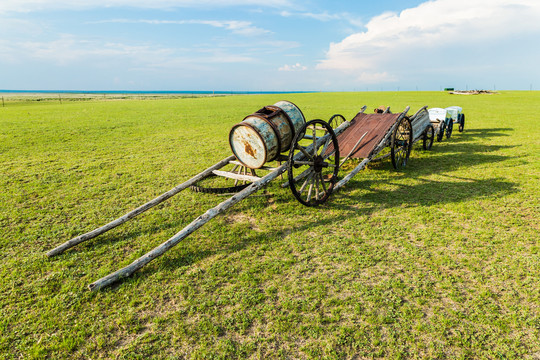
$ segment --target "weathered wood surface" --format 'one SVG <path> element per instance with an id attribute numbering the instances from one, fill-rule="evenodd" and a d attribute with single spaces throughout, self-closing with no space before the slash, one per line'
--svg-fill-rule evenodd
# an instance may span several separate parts
<path id="1" fill-rule="evenodd" d="M 341 180 L 334 186 L 334 191 L 338 190 L 351 180 L 355 175 L 366 167 L 368 163 L 372 161 L 374 157 L 378 155 L 383 148 L 387 146 L 390 137 L 399 123 L 402 118 L 405 117 L 409 109 L 408 105 L 405 110 L 399 116 L 396 121 L 388 130 L 383 138 L 379 142 L 375 147 L 371 154 L 366 158 L 365 158 L 350 172 Z"/>
<path id="2" fill-rule="evenodd" d="M 412 116 L 410 117 L 414 139 L 413 140 L 413 144 L 422 139 L 427 127 L 431 125 L 431 122 L 429 117 L 428 106 L 425 106 L 420 109 Z"/>
<path id="3" fill-rule="evenodd" d="M 236 180 L 253 182 L 262 179 L 259 177 L 245 174 L 241 174 L 225 171 L 214 170 L 213 173 L 214 174 L 218 176 L 224 177 Z"/>
<path id="4" fill-rule="evenodd" d="M 80 243 L 93 238 L 106 232 L 124 223 L 166 200 L 211 174 L 215 170 L 221 168 L 229 163 L 235 156 L 231 156 L 214 165 L 185 182 L 179 185 L 141 206 L 117 219 L 101 227 L 87 233 L 78 236 L 66 242 L 47 252 L 47 256 L 51 257 L 57 255 L 74 246 Z"/>
<path id="5" fill-rule="evenodd" d="M 391 157 L 391 153 L 389 152 L 387 153 L 382 155 L 374 158 L 370 161 L 375 162 L 381 161 L 387 158 Z"/>
<path id="6" fill-rule="evenodd" d="M 178 243 L 212 219 L 225 211 L 242 200 L 258 191 L 287 170 L 288 163 L 285 163 L 259 180 L 253 183 L 246 188 L 198 217 L 171 238 L 127 266 L 92 283 L 88 286 L 91 291 L 95 291 L 108 286 L 121 279 L 128 277 L 154 259 L 162 255 L 167 251 L 177 245 Z M 308 151 L 312 150 L 314 145 L 317 146 L 324 142 L 330 135 L 328 134 L 316 140 L 315 144 L 310 144 L 307 149 Z M 351 123 L 345 122 L 334 131 L 339 133 L 347 128 Z M 303 157 L 303 153 L 298 153 L 295 158 L 299 160 Z"/>
<path id="7" fill-rule="evenodd" d="M 360 143 L 368 133 L 370 131 L 366 132 L 360 137 L 360 138 L 348 154 L 341 162 L 339 166 L 341 167 L 350 157 L 356 149 Z"/>
<path id="8" fill-rule="evenodd" d="M 261 167 L 256 169 L 257 170 L 263 170 L 272 171 L 278 169 L 275 167 L 263 166 Z M 233 160 L 229 162 L 231 164 L 240 166 L 245 167 L 245 165 L 240 162 L 236 160 Z M 250 170 L 254 170 L 254 169 L 250 169 Z"/>

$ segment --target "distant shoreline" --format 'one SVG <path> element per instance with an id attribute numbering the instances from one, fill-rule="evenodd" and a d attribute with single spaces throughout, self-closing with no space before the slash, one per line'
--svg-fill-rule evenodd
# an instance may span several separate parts
<path id="1" fill-rule="evenodd" d="M 42 90 L 0 90 L 0 94 L 12 94 L 17 95 L 30 94 L 47 94 L 51 95 L 58 94 L 65 94 L 82 95 L 86 94 L 91 95 L 171 95 L 228 95 L 261 94 L 284 94 L 307 93 L 312 93 L 316 91 L 164 91 L 141 91 L 119 90 Z"/>

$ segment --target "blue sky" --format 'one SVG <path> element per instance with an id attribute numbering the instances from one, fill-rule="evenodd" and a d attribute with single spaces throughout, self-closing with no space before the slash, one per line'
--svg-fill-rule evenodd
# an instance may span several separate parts
<path id="1" fill-rule="evenodd" d="M 439 90 L 442 86 L 463 89 L 540 89 L 540 49 L 538 38 L 540 34 L 540 0 L 442 0 L 420 1 L 409 0 L 345 1 L 291 0 L 0 0 L 0 89 L 85 90 L 173 90 L 272 91 L 311 90 L 315 91 L 414 90 Z"/>

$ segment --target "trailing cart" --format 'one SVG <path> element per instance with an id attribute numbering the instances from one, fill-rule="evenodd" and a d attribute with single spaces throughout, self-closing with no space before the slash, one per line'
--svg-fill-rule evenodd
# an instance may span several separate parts
<path id="1" fill-rule="evenodd" d="M 457 106 L 451 106 L 446 108 L 448 116 L 450 117 L 453 124 L 457 124 L 458 126 L 458 131 L 463 133 L 465 120 L 465 115 L 464 115 L 461 107 Z"/>
<path id="2" fill-rule="evenodd" d="M 430 150 L 432 147 L 435 135 L 435 129 L 430 119 L 429 111 L 427 110 L 428 106 L 425 106 L 420 109 L 412 116 L 410 118 L 413 134 L 413 144 L 422 139 L 423 150 Z"/>
<path id="3" fill-rule="evenodd" d="M 343 186 L 386 148 L 390 148 L 389 155 L 395 168 L 401 168 L 406 164 L 413 143 L 413 128 L 407 116 L 408 106 L 402 113 L 364 114 L 366 106 L 350 121 L 339 115 L 343 122 L 333 129 L 329 123 L 318 119 L 306 122 L 303 114 L 297 106 L 287 101 L 283 101 L 267 106 L 248 116 L 243 121 L 232 128 L 228 136 L 233 156 L 229 156 L 185 182 L 121 217 L 99 228 L 71 239 L 48 252 L 48 256 L 57 255 L 76 245 L 106 232 L 122 224 L 189 187 L 195 187 L 196 191 L 217 192 L 233 192 L 232 196 L 198 217 L 171 238 L 127 266 L 89 285 L 90 290 L 100 289 L 132 274 L 173 247 L 213 218 L 262 188 L 287 171 L 289 181 L 283 186 L 289 186 L 294 196 L 304 205 L 313 206 L 325 202 L 333 191 Z M 351 157 L 364 159 L 350 173 L 338 181 L 338 173 L 340 166 Z M 219 178 L 235 182 L 232 186 L 221 187 L 213 185 L 209 187 L 201 186 L 201 182 L 211 178 Z M 338 123 L 338 116 L 334 116 L 330 122 Z M 256 171 L 266 173 L 259 176 Z"/>
<path id="4" fill-rule="evenodd" d="M 428 110 L 429 114 L 430 120 L 435 130 L 436 137 L 437 141 L 441 142 L 445 134 L 448 140 L 451 136 L 453 126 L 453 122 L 451 117 L 448 113 L 447 109 L 439 108 L 432 108 Z"/>

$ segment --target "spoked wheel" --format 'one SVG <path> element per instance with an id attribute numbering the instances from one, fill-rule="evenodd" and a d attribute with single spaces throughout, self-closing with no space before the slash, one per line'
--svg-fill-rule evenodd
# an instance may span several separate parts
<path id="1" fill-rule="evenodd" d="M 430 150 L 432 147 L 435 135 L 434 134 L 435 131 L 433 126 L 429 125 L 426 129 L 423 135 L 423 149 L 426 150 Z"/>
<path id="2" fill-rule="evenodd" d="M 446 127 L 446 123 L 444 122 L 442 122 L 439 126 L 438 130 L 439 130 L 437 134 L 437 140 L 438 142 L 442 141 L 445 131 Z"/>
<path id="3" fill-rule="evenodd" d="M 391 144 L 391 157 L 392 163 L 395 169 L 400 169 L 406 166 L 407 161 L 409 157 L 412 146 L 413 140 L 412 128 L 411 123 L 409 118 L 403 117 L 398 124 L 395 129 L 392 135 Z"/>
<path id="4" fill-rule="evenodd" d="M 345 122 L 347 120 L 340 114 L 335 114 L 329 119 L 328 124 L 334 129 L 335 129 Z"/>
<path id="5" fill-rule="evenodd" d="M 446 129 L 446 138 L 449 139 L 450 139 L 452 133 L 453 127 L 453 121 L 450 121 Z"/>
<path id="6" fill-rule="evenodd" d="M 460 114 L 461 118 L 460 124 L 458 130 L 459 132 L 463 132 L 464 128 L 465 119 L 465 115 L 464 114 Z"/>
<path id="7" fill-rule="evenodd" d="M 195 184 L 190 186 L 190 189 L 195 192 L 201 193 L 224 194 L 235 193 L 240 191 L 251 185 L 251 182 L 247 181 L 234 180 L 213 174 L 199 181 Z M 241 175 L 248 175 L 257 176 L 255 170 L 239 165 L 234 165 L 229 171 L 229 172 Z"/>
<path id="8" fill-rule="evenodd" d="M 339 150 L 335 133 L 329 124 L 322 120 L 317 119 L 307 122 L 296 135 L 291 146 L 288 161 L 288 176 L 289 186 L 293 194 L 300 203 L 307 206 L 316 206 L 325 202 L 332 192 L 337 179 L 339 167 Z M 304 139 L 305 134 L 313 138 L 310 139 Z M 326 141 L 320 140 L 326 135 Z"/>

